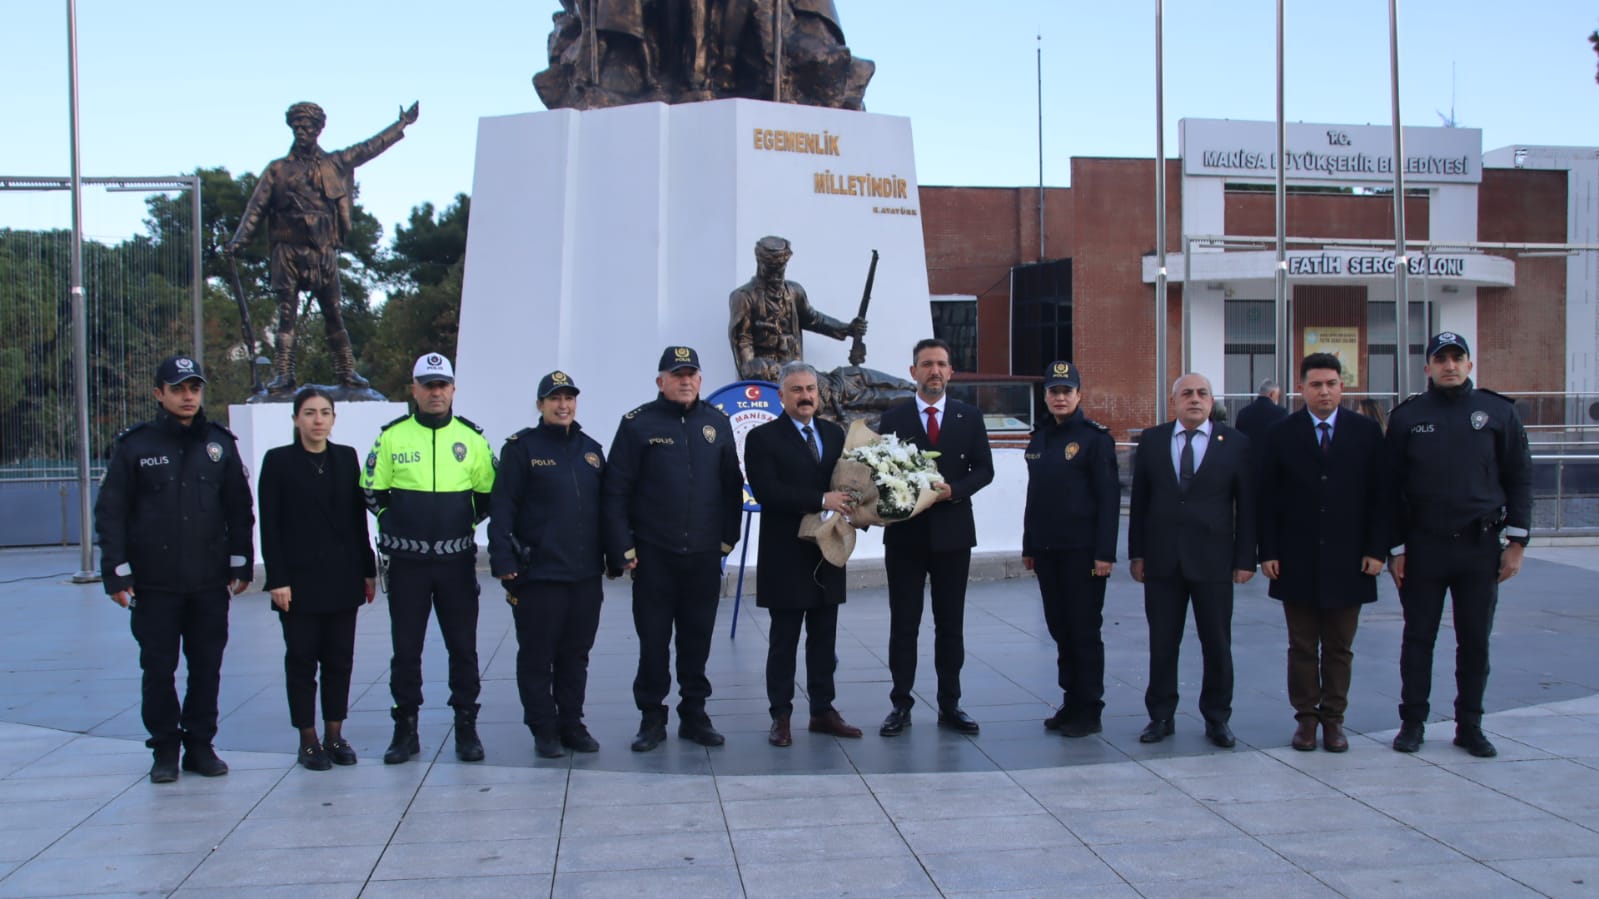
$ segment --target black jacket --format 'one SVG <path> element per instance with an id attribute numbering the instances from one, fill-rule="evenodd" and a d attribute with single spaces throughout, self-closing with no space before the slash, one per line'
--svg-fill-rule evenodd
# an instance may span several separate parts
<path id="1" fill-rule="evenodd" d="M 1233 427 L 1246 435 L 1258 450 L 1271 426 L 1288 417 L 1289 412 L 1268 397 L 1258 395 L 1255 400 L 1239 412 Z"/>
<path id="2" fill-rule="evenodd" d="M 318 471 L 318 459 L 305 451 L 297 440 L 293 444 L 272 448 L 263 459 L 258 483 L 263 561 L 266 569 L 265 590 L 290 586 L 292 593 L 291 614 L 338 612 L 364 604 L 364 579 L 374 577 L 376 572 L 357 454 L 353 447 L 330 443 Z"/>
<path id="3" fill-rule="evenodd" d="M 203 409 L 187 427 L 162 410 L 153 421 L 134 426 L 118 435 L 96 505 L 95 514 L 104 587 L 109 595 L 128 588 L 188 592 L 227 585 L 231 579 L 250 581 L 253 571 L 252 496 L 232 432 L 206 419 Z"/>
<path id="4" fill-rule="evenodd" d="M 1280 562 L 1280 577 L 1270 582 L 1270 597 L 1318 608 L 1339 608 L 1377 600 L 1377 577 L 1361 573 L 1361 557 L 1386 558 L 1388 518 L 1383 470 L 1382 431 L 1375 421 L 1345 409 L 1337 412 L 1329 451 L 1322 452 L 1310 413 L 1302 408 L 1269 430 L 1255 455 L 1260 461 L 1260 560 Z"/>
<path id="5" fill-rule="evenodd" d="M 793 420 L 786 413 L 750 431 L 745 440 L 745 461 L 752 490 L 762 509 L 756 581 L 758 607 L 782 609 L 807 609 L 845 602 L 845 570 L 824 561 L 819 544 L 798 538 L 797 533 L 804 514 L 822 511 L 822 500 L 842 451 L 846 433 L 838 424 L 820 418 L 812 419 L 822 452 L 820 462 L 815 460 Z"/>
<path id="6" fill-rule="evenodd" d="M 951 489 L 952 499 L 934 504 L 919 516 L 886 527 L 883 538 L 885 547 L 919 547 L 933 551 L 952 551 L 974 547 L 977 541 L 971 496 L 993 481 L 995 473 L 988 436 L 981 411 L 975 406 L 950 398 L 945 400 L 945 413 L 939 420 L 940 441 L 936 447 L 930 443 L 915 397 L 884 410 L 879 423 L 880 433 L 894 433 L 899 439 L 941 454 L 936 460 L 937 468 Z"/>
<path id="7" fill-rule="evenodd" d="M 1060 424 L 1046 411 L 1043 422 L 1034 432 L 1025 453 L 1028 476 L 1022 548 L 1023 556 L 1034 557 L 1046 552 L 1090 549 L 1098 561 L 1115 562 L 1120 512 L 1120 491 L 1114 442 L 1106 426 L 1085 418 L 1080 408 Z"/>
<path id="8" fill-rule="evenodd" d="M 1186 494 L 1181 490 L 1171 456 L 1174 421 L 1144 430 L 1135 453 L 1129 521 L 1129 559 L 1143 559 L 1146 578 L 1181 577 L 1189 581 L 1218 583 L 1231 581 L 1235 570 L 1254 571 L 1256 542 L 1255 473 L 1249 470 L 1251 458 L 1248 437 L 1225 425 L 1213 424 L 1209 443 Z"/>
<path id="9" fill-rule="evenodd" d="M 1507 538 L 1525 544 L 1531 522 L 1531 460 L 1527 436 L 1513 404 L 1506 398 L 1491 391 L 1474 388 L 1469 379 L 1461 387 L 1446 389 L 1432 385 L 1424 392 L 1393 408 L 1386 437 L 1388 461 L 1396 489 L 1392 542 L 1402 546 L 1412 530 L 1447 534 L 1474 528 L 1486 530 L 1502 525 Z"/>
<path id="10" fill-rule="evenodd" d="M 739 539 L 744 485 L 734 437 L 726 414 L 699 399 L 687 406 L 659 397 L 623 415 L 614 438 L 602 494 L 603 528 L 606 551 L 611 560 L 633 559 L 638 541 L 675 553 L 730 552 Z"/>
<path id="11" fill-rule="evenodd" d="M 488 537 L 491 572 L 497 577 L 514 573 L 518 577 L 507 586 L 534 581 L 572 582 L 598 576 L 604 571 L 600 533 L 600 498 L 606 463 L 600 443 L 583 433 L 576 422 L 568 428 L 541 423 L 515 433 L 505 442 L 491 495 Z"/>

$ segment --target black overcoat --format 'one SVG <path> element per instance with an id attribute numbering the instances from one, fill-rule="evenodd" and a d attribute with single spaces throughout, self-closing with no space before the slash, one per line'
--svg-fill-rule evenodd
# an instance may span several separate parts
<path id="1" fill-rule="evenodd" d="M 758 607 L 782 609 L 805 609 L 845 602 L 845 570 L 823 560 L 819 545 L 796 537 L 803 515 L 821 511 L 823 494 L 829 489 L 832 473 L 841 455 L 845 434 L 840 426 L 828 420 L 813 419 L 821 445 L 822 461 L 816 462 L 794 422 L 786 413 L 752 430 L 745 439 L 744 464 L 752 493 L 761 506 L 756 583 Z"/>
<path id="2" fill-rule="evenodd" d="M 263 559 L 266 571 L 265 590 L 288 586 L 292 589 L 290 613 L 329 613 L 360 606 L 364 601 L 364 578 L 374 577 L 376 570 L 357 455 L 354 448 L 329 442 L 323 471 L 318 473 L 314 458 L 296 442 L 268 450 L 263 460 L 258 485 Z"/>

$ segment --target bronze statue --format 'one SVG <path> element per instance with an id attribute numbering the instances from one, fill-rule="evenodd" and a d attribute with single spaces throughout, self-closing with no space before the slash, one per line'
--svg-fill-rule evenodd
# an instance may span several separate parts
<path id="1" fill-rule="evenodd" d="M 419 103 L 401 109 L 398 120 L 371 138 L 341 151 L 327 152 L 317 144 L 327 117 L 318 104 L 300 101 L 289 108 L 284 116 L 295 137 L 289 155 L 269 163 L 256 185 L 234 236 L 223 249 L 231 257 L 250 240 L 264 217 L 270 242 L 270 287 L 279 308 L 272 379 L 266 386 L 269 398 L 286 398 L 297 388 L 294 353 L 300 292 L 310 291 L 319 303 L 338 386 L 347 390 L 343 399 L 382 399 L 355 370 L 353 350 L 342 320 L 338 254 L 350 229 L 355 195 L 354 169 L 384 152 L 404 137 L 404 129 L 419 118 Z"/>
<path id="2" fill-rule="evenodd" d="M 562 0 L 548 44 L 549 68 L 535 76 L 534 84 L 547 108 L 596 108 L 650 101 L 677 103 L 729 97 L 772 99 L 776 88 L 783 102 L 862 110 L 865 89 L 876 68 L 871 61 L 854 57 L 846 45 L 834 0 Z"/>
<path id="3" fill-rule="evenodd" d="M 822 314 L 811 305 L 802 285 L 785 279 L 786 266 L 793 253 L 788 239 L 769 235 L 755 243 L 757 275 L 730 294 L 729 338 L 735 364 L 740 378 L 776 382 L 779 369 L 788 362 L 803 358 L 803 331 L 809 331 L 836 339 L 861 338 L 867 333 L 867 321 L 859 316 L 846 323 Z M 847 425 L 853 419 L 872 416 L 914 392 L 915 383 L 855 364 L 822 373 L 818 383 L 821 402 L 820 415 Z M 864 346 L 859 359 L 864 363 Z"/>

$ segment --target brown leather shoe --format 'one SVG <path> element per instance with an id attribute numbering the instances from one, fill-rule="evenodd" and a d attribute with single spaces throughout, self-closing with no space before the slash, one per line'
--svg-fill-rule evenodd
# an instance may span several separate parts
<path id="1" fill-rule="evenodd" d="M 808 730 L 843 738 L 862 738 L 862 730 L 847 723 L 836 710 L 830 709 L 821 715 L 811 716 L 809 723 Z"/>
<path id="2" fill-rule="evenodd" d="M 1297 728 L 1291 740 L 1291 748 L 1300 751 L 1312 751 L 1316 749 L 1317 743 L 1317 722 L 1313 720 L 1303 720 L 1298 723 Z"/>
<path id="3" fill-rule="evenodd" d="M 1322 725 L 1323 731 L 1323 746 L 1327 751 L 1337 753 L 1346 752 L 1349 748 L 1349 742 L 1344 732 L 1340 722 L 1323 721 Z"/>
<path id="4" fill-rule="evenodd" d="M 768 737 L 768 742 L 772 745 L 778 747 L 790 747 L 792 742 L 790 719 L 787 715 L 773 720 Z"/>

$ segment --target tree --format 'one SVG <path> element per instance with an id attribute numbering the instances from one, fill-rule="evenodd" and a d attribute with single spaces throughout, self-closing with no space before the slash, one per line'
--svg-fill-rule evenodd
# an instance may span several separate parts
<path id="1" fill-rule="evenodd" d="M 387 302 L 382 306 L 375 336 L 363 358 L 374 387 L 391 396 L 403 396 L 416 357 L 427 350 L 437 351 L 455 357 L 470 204 L 469 196 L 461 194 L 440 214 L 430 202 L 413 208 L 408 225 L 398 226 L 390 253 L 383 265 L 391 289 Z"/>

